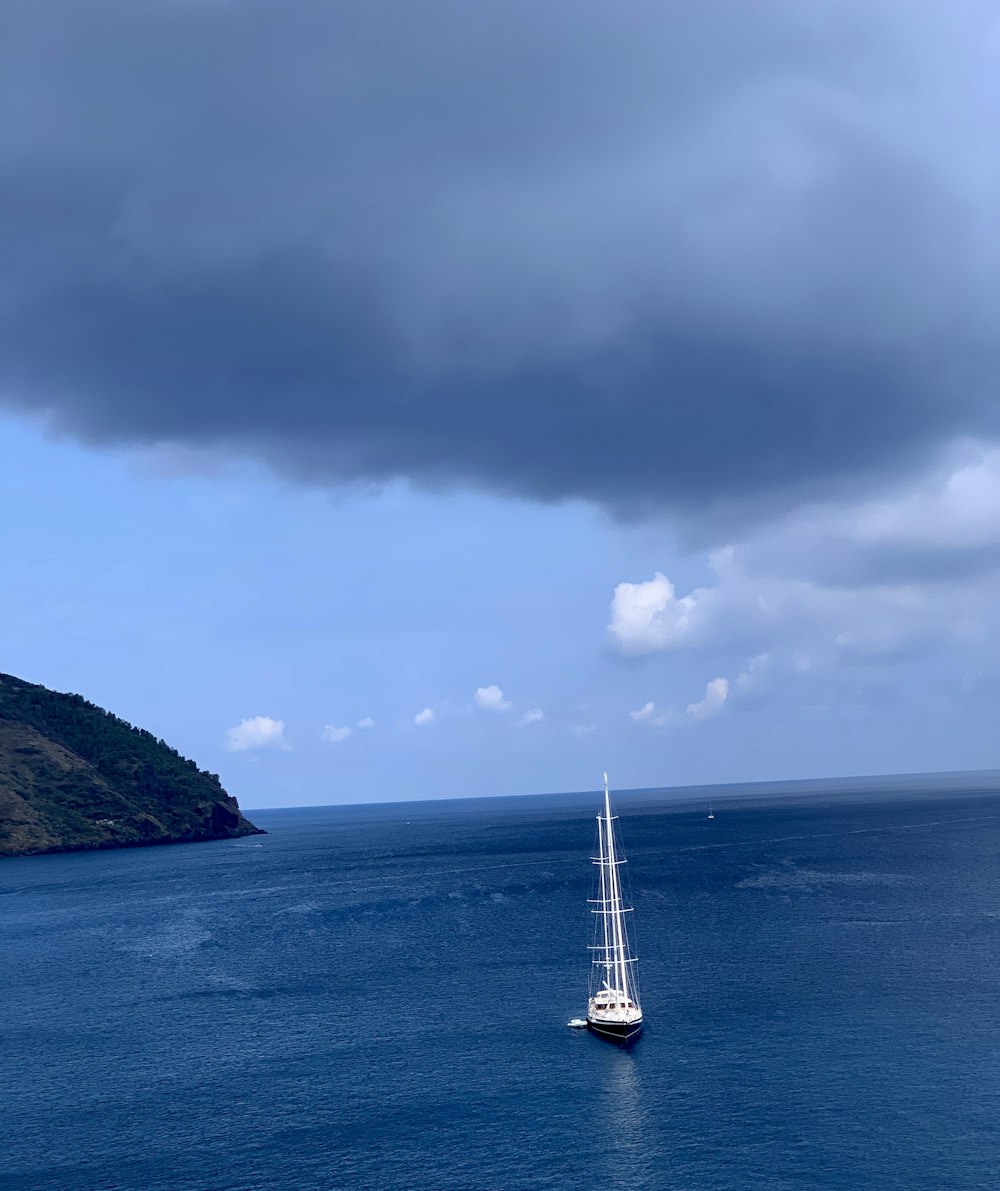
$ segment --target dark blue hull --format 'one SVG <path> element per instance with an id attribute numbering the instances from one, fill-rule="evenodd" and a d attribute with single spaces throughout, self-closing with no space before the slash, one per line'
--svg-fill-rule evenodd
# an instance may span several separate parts
<path id="1" fill-rule="evenodd" d="M 601 1037 L 625 1047 L 631 1046 L 640 1037 L 643 1027 L 642 1021 L 624 1024 L 597 1022 L 587 1018 L 587 1026 L 590 1031 Z"/>

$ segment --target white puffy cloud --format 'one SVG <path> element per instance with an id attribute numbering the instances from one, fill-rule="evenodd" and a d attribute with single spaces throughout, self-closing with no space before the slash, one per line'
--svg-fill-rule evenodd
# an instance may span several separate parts
<path id="1" fill-rule="evenodd" d="M 677 597 L 673 583 L 659 571 L 649 581 L 618 583 L 612 599 L 609 633 L 623 655 L 634 656 L 662 651 L 724 645 L 731 639 L 738 642 L 769 621 L 783 618 L 790 593 L 784 589 L 778 590 L 763 583 L 749 584 L 738 570 L 731 550 L 720 550 L 711 555 L 711 563 L 719 579 L 716 585 L 698 587 L 682 597 Z"/>
<path id="2" fill-rule="evenodd" d="M 717 715 L 724 707 L 729 694 L 729 681 L 724 677 L 718 677 L 709 681 L 706 686 L 706 693 L 702 700 L 686 705 L 686 715 L 697 721 L 702 721 Z"/>
<path id="3" fill-rule="evenodd" d="M 696 609 L 696 601 L 693 595 L 677 599 L 673 583 L 664 575 L 657 571 L 651 580 L 640 582 L 622 582 L 616 586 L 610 607 L 611 619 L 607 629 L 623 653 L 630 655 L 646 653 L 683 644 L 692 634 L 692 614 Z"/>
<path id="4" fill-rule="evenodd" d="M 339 743 L 348 738 L 352 733 L 352 728 L 345 726 L 326 725 L 323 729 L 321 735 L 323 739 L 331 743 Z"/>
<path id="5" fill-rule="evenodd" d="M 527 726 L 544 721 L 544 712 L 540 709 L 536 708 L 525 712 L 518 722 L 521 726 Z"/>
<path id="6" fill-rule="evenodd" d="M 503 692 L 499 686 L 493 684 L 489 686 L 477 688 L 474 698 L 478 707 L 483 710 L 493 712 L 502 712 L 508 710 L 511 706 L 511 702 L 504 699 Z"/>
<path id="7" fill-rule="evenodd" d="M 612 594 L 608 632 L 622 654 L 632 656 L 679 649 L 736 649 L 757 655 L 774 651 L 868 661 L 981 636 L 987 623 L 993 636 L 1000 638 L 994 591 L 1000 578 L 1000 447 L 966 442 L 954 445 L 946 459 L 919 480 L 862 500 L 800 507 L 748 532 L 742 540 L 713 551 L 709 560 L 717 580 L 679 596 L 669 578 L 658 570 L 650 580 L 618 583 Z M 780 668 L 789 659 L 774 657 Z"/>
<path id="8" fill-rule="evenodd" d="M 364 717 L 357 722 L 357 728 L 364 730 L 373 728 L 375 725 L 375 721 L 370 717 Z"/>
<path id="9" fill-rule="evenodd" d="M 623 653 L 632 655 L 682 649 L 720 650 L 731 649 L 758 654 L 782 650 L 810 650 L 837 656 L 840 661 L 888 659 L 932 643 L 967 637 L 976 631 L 981 603 L 973 587 L 911 582 L 881 582 L 868 586 L 848 586 L 747 571 L 739 553 L 714 560 L 719 578 L 717 585 L 698 587 L 680 601 L 671 595 L 662 612 L 667 620 L 678 605 L 684 605 L 685 632 L 666 631 L 655 613 L 642 624 L 613 619 L 611 627 Z"/>
<path id="10" fill-rule="evenodd" d="M 426 707 L 414 716 L 414 724 L 419 727 L 423 727 L 432 723 L 435 718 L 435 713 L 430 707 Z"/>
<path id="11" fill-rule="evenodd" d="M 918 479 L 861 499 L 803 506 L 745 531 L 742 538 L 714 551 L 709 558 L 714 580 L 680 594 L 662 570 L 645 580 L 621 583 L 613 590 L 608 636 L 625 656 L 684 651 L 701 657 L 732 678 L 723 690 L 720 680 L 683 711 L 644 705 L 630 713 L 635 722 L 658 726 L 699 722 L 730 706 L 743 710 L 779 699 L 819 709 L 870 698 L 932 697 L 930 690 L 960 692 L 964 674 L 1000 671 L 1000 447 L 967 442 L 954 445 L 949 456 Z M 927 666 L 923 680 L 912 667 Z"/>
<path id="12" fill-rule="evenodd" d="M 226 736 L 226 748 L 230 751 L 245 751 L 267 747 L 275 747 L 287 750 L 289 746 L 284 738 L 285 722 L 266 716 L 257 716 L 243 719 L 239 725 L 228 730 Z"/>

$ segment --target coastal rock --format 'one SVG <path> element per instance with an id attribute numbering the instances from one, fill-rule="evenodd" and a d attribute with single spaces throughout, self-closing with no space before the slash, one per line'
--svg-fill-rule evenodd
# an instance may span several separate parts
<path id="1" fill-rule="evenodd" d="M 161 740 L 76 695 L 59 693 L 6 674 L 0 674 L 0 858 L 61 851 L 137 846 L 228 838 L 263 833 L 243 816 L 236 800 L 224 790 L 217 776 L 203 771 Z"/>

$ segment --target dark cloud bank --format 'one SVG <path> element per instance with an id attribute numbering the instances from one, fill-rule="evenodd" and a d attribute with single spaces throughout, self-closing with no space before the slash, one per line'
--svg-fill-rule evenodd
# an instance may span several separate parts
<path id="1" fill-rule="evenodd" d="M 147 3 L 14 0 L 6 5 L 0 107 L 0 401 L 39 413 L 88 442 L 205 444 L 252 452 L 312 483 L 408 477 L 426 484 L 469 483 L 536 499 L 585 497 L 621 511 L 780 500 L 905 468 L 957 434 L 994 434 L 998 251 L 997 65 L 1000 30 L 993 5 L 887 1 L 538 2 L 151 0 Z"/>

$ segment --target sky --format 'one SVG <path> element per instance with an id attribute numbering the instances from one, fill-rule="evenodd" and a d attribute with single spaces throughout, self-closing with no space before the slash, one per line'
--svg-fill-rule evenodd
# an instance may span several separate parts
<path id="1" fill-rule="evenodd" d="M 1000 407 L 998 403 L 1000 16 L 978 0 L 729 0 L 624 2 L 215 0 L 10 1 L 0 51 L 0 483 L 1 494 L 0 669 L 87 697 L 163 737 L 215 773 L 246 808 L 596 788 L 604 768 L 621 787 L 996 767 L 1000 665 Z"/>

